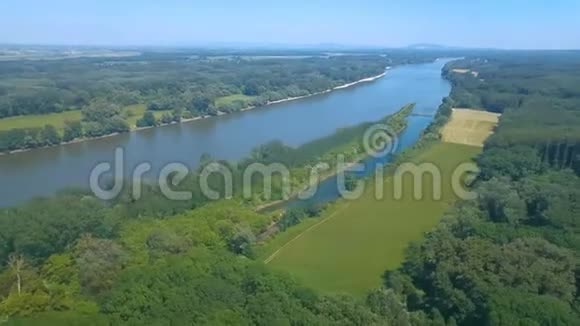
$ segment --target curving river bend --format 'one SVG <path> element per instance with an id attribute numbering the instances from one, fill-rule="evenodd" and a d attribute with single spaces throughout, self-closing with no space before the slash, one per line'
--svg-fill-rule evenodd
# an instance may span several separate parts
<path id="1" fill-rule="evenodd" d="M 413 113 L 431 115 L 435 113 L 443 97 L 448 96 L 451 86 L 441 76 L 441 69 L 449 60 L 445 59 L 426 64 L 401 66 L 389 70 L 386 76 L 373 82 L 366 83 L 320 95 L 241 112 L 175 125 L 143 130 L 117 136 L 62 146 L 0 156 L 0 206 L 12 206 L 38 196 L 48 196 L 67 187 L 88 187 L 90 171 L 96 164 L 107 161 L 112 163 L 116 147 L 122 147 L 125 151 L 125 171 L 131 171 L 140 163 L 149 162 L 153 168 L 148 175 L 155 176 L 166 163 L 181 162 L 193 168 L 198 165 L 201 155 L 206 153 L 217 159 L 237 160 L 249 154 L 254 147 L 275 139 L 280 140 L 289 145 L 296 146 L 332 133 L 338 128 L 365 122 L 378 120 L 412 102 L 417 103 Z M 400 147 L 403 148 L 413 144 L 430 121 L 431 117 L 415 116 L 410 118 L 409 126 L 400 137 Z"/>

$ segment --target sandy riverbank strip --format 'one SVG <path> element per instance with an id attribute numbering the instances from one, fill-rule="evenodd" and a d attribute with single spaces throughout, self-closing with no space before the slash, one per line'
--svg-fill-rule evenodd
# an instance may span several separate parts
<path id="1" fill-rule="evenodd" d="M 285 98 L 280 100 L 270 101 L 264 105 L 259 107 L 263 107 L 271 105 L 302 99 L 332 92 L 332 91 L 337 90 L 343 89 L 354 86 L 361 83 L 373 81 L 383 77 L 388 73 L 386 71 L 379 75 L 374 76 L 366 78 L 353 82 L 342 85 L 329 89 L 323 91 L 301 96 Z M 252 110 L 258 107 L 251 106 L 240 110 L 240 112 L 245 111 Z M 386 69 L 387 71 L 392 67 L 387 67 Z"/>
<path id="2" fill-rule="evenodd" d="M 339 86 L 333 88 L 333 90 L 343 89 L 346 88 L 359 84 L 359 83 L 370 82 L 383 77 L 386 75 L 386 70 L 385 72 L 379 75 L 372 77 L 362 79 L 358 81 Z M 389 68 L 388 66 L 387 69 Z"/>

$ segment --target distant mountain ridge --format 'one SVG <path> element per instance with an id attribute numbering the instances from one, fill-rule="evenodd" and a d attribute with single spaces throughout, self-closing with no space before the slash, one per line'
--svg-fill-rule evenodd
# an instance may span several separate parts
<path id="1" fill-rule="evenodd" d="M 445 50 L 456 49 L 460 49 L 460 47 L 455 47 L 437 44 L 427 43 L 419 43 L 415 44 L 412 44 L 406 47 L 407 49 L 424 50 Z"/>

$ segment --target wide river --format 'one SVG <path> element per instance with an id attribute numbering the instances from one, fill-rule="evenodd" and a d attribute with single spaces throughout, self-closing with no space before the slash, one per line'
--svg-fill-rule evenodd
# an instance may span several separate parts
<path id="1" fill-rule="evenodd" d="M 193 168 L 197 166 L 203 153 L 207 153 L 213 158 L 235 161 L 247 155 L 257 146 L 276 139 L 292 146 L 296 146 L 332 133 L 338 128 L 365 122 L 378 120 L 412 102 L 417 103 L 414 113 L 430 115 L 434 114 L 442 99 L 450 93 L 450 84 L 441 77 L 441 69 L 448 60 L 438 60 L 433 63 L 401 66 L 389 70 L 386 76 L 375 81 L 299 100 L 281 103 L 251 110 L 180 124 L 143 130 L 106 138 L 56 147 L 0 156 L 0 206 L 12 206 L 38 196 L 48 196 L 68 187 L 88 187 L 90 172 L 99 162 L 112 162 L 116 148 L 124 148 L 124 168 L 130 172 L 138 164 L 148 162 L 154 167 L 147 175 L 155 178 L 165 164 L 173 162 L 183 163 Z M 430 119 L 419 118 L 417 122 L 409 122 L 412 130 L 424 128 Z M 417 136 L 404 142 L 415 142 Z"/>

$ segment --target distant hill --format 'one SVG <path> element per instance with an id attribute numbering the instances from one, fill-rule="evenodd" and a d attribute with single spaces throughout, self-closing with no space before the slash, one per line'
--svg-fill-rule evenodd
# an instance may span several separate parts
<path id="1" fill-rule="evenodd" d="M 424 43 L 419 43 L 417 44 L 413 44 L 406 47 L 407 49 L 424 50 L 442 50 L 459 49 L 459 47 L 454 47 L 436 44 Z"/>

